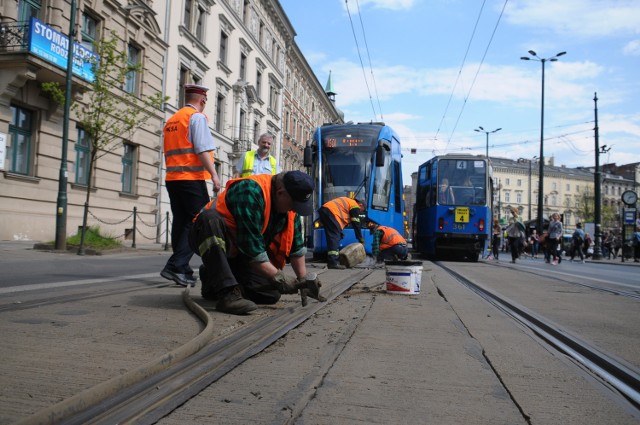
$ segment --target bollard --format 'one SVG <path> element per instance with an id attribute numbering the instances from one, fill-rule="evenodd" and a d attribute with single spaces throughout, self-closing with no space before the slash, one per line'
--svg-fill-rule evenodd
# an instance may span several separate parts
<path id="1" fill-rule="evenodd" d="M 165 229 L 165 241 L 164 250 L 167 251 L 169 242 L 168 243 L 169 233 L 169 213 L 167 210 L 166 214 Z"/>
<path id="2" fill-rule="evenodd" d="M 136 248 L 136 231 L 137 211 L 137 207 L 134 206 L 133 211 L 133 228 L 132 233 L 133 231 L 132 240 L 132 248 Z"/>

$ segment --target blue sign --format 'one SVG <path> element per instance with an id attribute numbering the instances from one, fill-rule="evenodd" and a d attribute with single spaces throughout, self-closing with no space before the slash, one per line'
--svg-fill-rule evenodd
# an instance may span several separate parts
<path id="1" fill-rule="evenodd" d="M 624 224 L 627 225 L 632 225 L 635 223 L 636 217 L 636 209 L 634 208 L 624 208 Z"/>
<path id="2" fill-rule="evenodd" d="M 69 46 L 69 37 L 40 22 L 40 21 L 32 17 L 30 22 L 29 43 L 29 52 L 30 52 L 66 70 L 67 66 Z M 93 64 L 98 62 L 98 56 L 90 50 L 79 43 L 74 42 L 73 62 L 72 73 L 90 82 L 95 81 L 95 76 L 93 70 Z"/>

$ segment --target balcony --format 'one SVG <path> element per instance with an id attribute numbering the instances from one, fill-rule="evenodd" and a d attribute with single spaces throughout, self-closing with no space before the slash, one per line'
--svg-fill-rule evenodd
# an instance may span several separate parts
<path id="1" fill-rule="evenodd" d="M 11 52 L 20 52 L 28 50 L 28 44 L 29 22 L 4 22 L 0 24 L 0 53 Z"/>

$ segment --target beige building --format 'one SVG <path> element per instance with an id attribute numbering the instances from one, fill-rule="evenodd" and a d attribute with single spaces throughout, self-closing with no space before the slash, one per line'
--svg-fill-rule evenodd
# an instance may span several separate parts
<path id="1" fill-rule="evenodd" d="M 0 1 L 0 240 L 53 240 L 56 234 L 57 214 L 66 214 L 66 234 L 74 234 L 81 225 L 87 185 L 89 143 L 73 112 L 69 119 L 66 163 L 62 160 L 64 110 L 40 89 L 43 82 L 59 82 L 64 88 L 66 77 L 66 46 L 70 24 L 71 5 L 69 1 L 49 0 Z M 137 207 L 140 230 L 155 239 L 156 228 L 155 223 L 159 205 L 158 176 L 158 162 L 160 151 L 158 136 L 163 120 L 162 112 L 158 109 L 145 126 L 140 128 L 130 137 L 117 140 L 110 146 L 109 152 L 97 160 L 93 174 L 89 225 L 99 224 L 108 234 L 124 237 L 125 229 L 132 227 L 133 208 Z M 139 97 L 151 96 L 162 87 L 166 45 L 161 36 L 159 23 L 145 0 L 132 0 L 127 3 L 79 0 L 75 18 L 77 39 L 84 46 L 80 51 L 93 50 L 92 41 L 106 37 L 112 30 L 118 35 L 121 48 L 127 52 L 129 62 L 143 65 L 143 71 L 131 73 L 121 85 L 113 87 L 116 94 L 127 92 Z M 82 104 L 91 102 L 89 77 L 81 78 L 74 73 L 72 84 L 72 98 Z M 67 209 L 56 209 L 61 175 L 66 177 Z M 151 227 L 143 229 L 142 222 L 149 223 Z"/>
<path id="2" fill-rule="evenodd" d="M 162 127 L 165 120 L 183 106 L 182 86 L 190 82 L 210 87 L 206 111 L 211 131 L 217 144 L 216 165 L 223 185 L 232 177 L 234 164 L 245 151 L 257 148 L 257 137 L 264 132 L 273 133 L 275 142 L 272 150 L 283 170 L 302 168 L 302 148 L 317 125 L 343 119 L 322 88 L 295 42 L 295 32 L 278 0 L 184 0 L 169 2 L 130 0 L 125 4 L 121 2 L 77 0 L 77 40 L 88 46 L 114 29 L 132 58 L 142 64 L 144 70 L 122 88 L 146 97 L 159 90 L 169 98 L 164 108 L 129 140 L 122 140 L 114 150 L 98 160 L 93 179 L 88 225 L 98 225 L 105 233 L 120 237 L 133 227 L 132 210 L 137 209 L 137 239 L 165 242 L 170 212 L 168 197 L 164 188 L 164 162 L 162 154 Z M 55 106 L 40 90 L 40 83 L 47 81 L 65 82 L 65 69 L 29 51 L 27 44 L 30 15 L 65 36 L 69 31 L 70 1 L 19 0 L 0 3 L 0 159 L 0 209 L 0 239 L 53 240 L 56 230 L 56 204 L 62 157 L 63 110 Z M 73 235 L 81 224 L 86 184 L 85 158 L 87 153 L 82 136 L 71 116 L 67 151 L 68 199 L 66 234 Z M 74 76 L 74 96 L 84 102 L 90 101 L 90 94 L 81 94 L 87 83 Z"/>

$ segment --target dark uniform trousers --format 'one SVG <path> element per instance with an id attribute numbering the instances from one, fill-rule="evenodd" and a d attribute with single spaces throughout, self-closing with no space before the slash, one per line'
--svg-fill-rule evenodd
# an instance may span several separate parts
<path id="1" fill-rule="evenodd" d="M 166 182 L 166 188 L 169 195 L 171 208 L 173 216 L 171 235 L 171 241 L 173 254 L 167 261 L 165 268 L 173 272 L 183 274 L 192 275 L 193 271 L 189 264 L 194 252 L 190 247 L 188 242 L 189 232 L 192 226 L 192 221 L 195 216 L 200 210 L 209 200 L 209 196 L 206 184 L 204 180 L 174 180 Z"/>
<path id="2" fill-rule="evenodd" d="M 389 260 L 393 260 L 397 259 L 402 260 L 406 260 L 408 256 L 408 249 L 406 245 L 398 244 L 388 248 L 380 251 L 377 257 L 377 261 Z"/>
<path id="3" fill-rule="evenodd" d="M 250 265 L 250 258 L 240 253 L 235 258 L 230 258 L 232 236 L 224 218 L 213 208 L 201 212 L 191 230 L 189 237 L 189 243 L 194 252 L 201 256 L 203 264 L 200 268 L 200 279 L 202 283 L 202 296 L 206 299 L 214 299 L 219 298 L 221 292 L 225 289 L 239 284 L 244 298 L 249 299 L 258 304 L 275 304 L 280 298 L 280 293 L 274 289 L 267 279 L 254 271 Z"/>
<path id="4" fill-rule="evenodd" d="M 319 217 L 324 229 L 325 233 L 328 252 L 334 251 L 339 251 L 340 242 L 343 236 L 342 229 L 332 212 L 327 207 L 321 207 L 319 210 Z M 339 259 L 339 255 L 329 254 L 327 260 L 329 264 L 338 264 Z"/>

